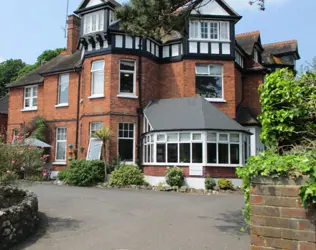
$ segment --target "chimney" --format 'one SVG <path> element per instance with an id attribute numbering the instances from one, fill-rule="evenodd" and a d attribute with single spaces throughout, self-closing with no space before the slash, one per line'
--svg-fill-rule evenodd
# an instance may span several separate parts
<path id="1" fill-rule="evenodd" d="M 80 35 L 80 29 L 81 21 L 79 17 L 75 15 L 69 15 L 68 18 L 67 25 L 68 23 L 67 42 L 67 50 L 69 53 L 73 53 L 77 51 L 77 46 Z"/>

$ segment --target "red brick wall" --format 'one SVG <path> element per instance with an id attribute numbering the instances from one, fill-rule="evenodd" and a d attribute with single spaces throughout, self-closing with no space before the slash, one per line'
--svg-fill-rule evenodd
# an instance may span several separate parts
<path id="1" fill-rule="evenodd" d="M 283 179 L 278 181 L 265 179 L 266 180 L 253 180 L 250 195 L 251 229 L 251 250 L 267 249 L 312 250 L 316 250 L 316 206 L 307 212 L 300 204 L 299 197 L 299 191 L 302 181 L 295 182 L 292 180 Z"/>
<path id="2" fill-rule="evenodd" d="M 202 178 L 210 176 L 210 177 L 217 178 L 237 178 L 236 173 L 235 175 L 236 168 L 230 167 L 206 167 L 206 165 L 203 169 L 203 176 L 196 176 Z M 144 172 L 145 175 L 154 176 L 165 176 L 168 166 L 145 166 L 147 165 L 143 166 Z M 189 175 L 189 167 L 187 166 L 178 166 L 183 170 L 185 177 L 193 177 Z M 173 167 L 174 166 L 170 166 L 169 167 Z"/>

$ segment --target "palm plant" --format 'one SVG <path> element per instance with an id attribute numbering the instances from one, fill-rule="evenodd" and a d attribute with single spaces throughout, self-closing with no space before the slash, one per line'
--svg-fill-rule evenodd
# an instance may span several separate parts
<path id="1" fill-rule="evenodd" d="M 110 134 L 110 130 L 108 128 L 104 127 L 99 130 L 96 131 L 93 136 L 97 138 L 102 141 L 102 156 L 105 163 L 105 175 L 106 173 L 106 166 L 108 161 L 107 156 L 108 143 L 111 139 L 112 141 L 112 136 Z"/>

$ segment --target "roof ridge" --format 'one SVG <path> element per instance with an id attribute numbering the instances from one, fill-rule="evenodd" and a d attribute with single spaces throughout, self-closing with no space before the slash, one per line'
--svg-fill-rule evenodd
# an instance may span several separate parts
<path id="1" fill-rule="evenodd" d="M 281 45 L 295 43 L 297 46 L 297 40 L 296 40 L 292 39 L 294 40 L 289 40 L 278 42 L 271 43 L 265 44 L 263 44 L 263 47 L 268 47 L 272 46 Z"/>
<path id="2" fill-rule="evenodd" d="M 260 34 L 260 31 L 259 30 L 255 30 L 257 31 L 253 31 L 244 33 L 237 34 L 236 37 L 240 37 L 247 36 L 251 35 Z"/>

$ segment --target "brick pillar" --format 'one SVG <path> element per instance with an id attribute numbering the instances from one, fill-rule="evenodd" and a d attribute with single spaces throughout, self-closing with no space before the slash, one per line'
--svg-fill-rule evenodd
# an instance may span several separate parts
<path id="1" fill-rule="evenodd" d="M 253 179 L 250 196 L 251 230 L 251 250 L 277 249 L 298 250 L 316 250 L 316 206 L 308 211 L 301 206 L 298 195 L 300 186 L 307 180 L 303 178 L 297 181 L 290 179 L 282 179 L 274 180 L 266 178 Z"/>
<path id="2" fill-rule="evenodd" d="M 81 21 L 79 17 L 75 15 L 70 15 L 68 18 L 67 25 L 68 23 L 67 42 L 67 48 L 68 52 L 73 53 L 77 51 L 77 46 L 80 35 L 80 25 Z"/>

